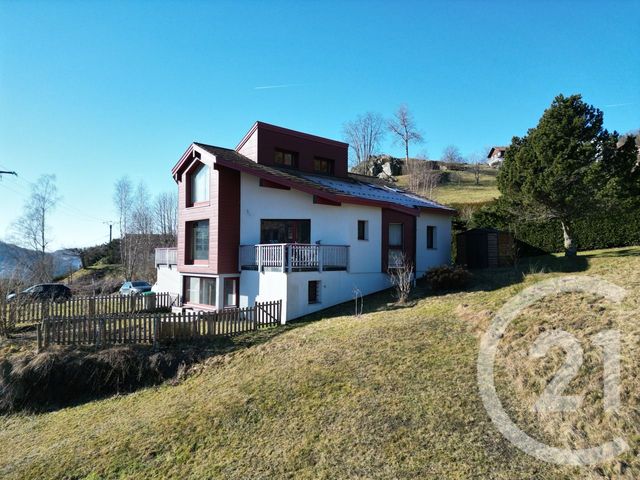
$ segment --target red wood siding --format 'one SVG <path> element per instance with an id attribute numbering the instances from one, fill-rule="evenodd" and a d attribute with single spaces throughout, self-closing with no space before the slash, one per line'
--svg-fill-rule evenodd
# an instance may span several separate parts
<path id="1" fill-rule="evenodd" d="M 270 125 L 258 122 L 256 129 L 248 134 L 238 147 L 237 150 L 244 155 L 259 163 L 267 165 L 274 165 L 274 154 L 276 149 L 298 152 L 298 170 L 314 174 L 314 158 L 317 157 L 334 160 L 334 176 L 348 178 L 348 144 Z"/>
<path id="2" fill-rule="evenodd" d="M 240 173 L 227 168 L 210 166 L 210 183 L 209 187 L 210 201 L 202 205 L 187 207 L 188 174 L 183 172 L 178 180 L 179 196 L 178 229 L 178 271 L 182 273 L 196 274 L 215 274 L 238 273 L 238 254 L 240 231 Z M 209 220 L 209 260 L 204 264 L 193 265 L 188 263 L 187 253 L 189 237 L 187 230 L 187 223 L 198 220 Z"/>
<path id="3" fill-rule="evenodd" d="M 240 233 L 240 172 L 228 168 L 216 166 L 216 169 L 219 173 L 218 178 L 219 182 L 218 189 L 218 219 L 217 242 L 217 273 L 224 274 L 238 272 Z"/>
<path id="4" fill-rule="evenodd" d="M 415 216 L 388 209 L 382 209 L 382 271 L 386 273 L 388 266 L 389 236 L 389 224 L 398 223 L 403 224 L 403 243 L 404 253 L 411 262 L 415 262 L 416 218 Z"/>

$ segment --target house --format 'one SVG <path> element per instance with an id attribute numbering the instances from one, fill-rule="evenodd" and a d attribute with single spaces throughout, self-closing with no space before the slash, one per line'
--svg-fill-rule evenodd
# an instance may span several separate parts
<path id="1" fill-rule="evenodd" d="M 495 146 L 490 149 L 487 158 L 487 164 L 493 168 L 497 168 L 501 166 L 504 159 L 504 157 L 507 147 L 505 146 Z"/>
<path id="2" fill-rule="evenodd" d="M 178 236 L 176 262 L 185 309 L 216 309 L 251 306 L 257 301 L 283 300 L 283 319 L 290 320 L 351 299 L 355 292 L 366 295 L 389 287 L 388 269 L 396 268 L 403 255 L 415 264 L 418 277 L 431 267 L 450 262 L 452 209 L 387 185 L 374 178 L 370 183 L 363 175 L 351 176 L 347 166 L 348 144 L 257 121 L 234 150 L 195 142 L 191 144 L 171 171 L 179 190 Z M 168 258 L 169 254 L 164 250 L 161 255 Z"/>

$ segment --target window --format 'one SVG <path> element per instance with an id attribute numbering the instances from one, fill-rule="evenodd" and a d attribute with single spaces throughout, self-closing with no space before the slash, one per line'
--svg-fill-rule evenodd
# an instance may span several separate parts
<path id="1" fill-rule="evenodd" d="M 297 243 L 310 244 L 310 233 L 311 229 L 310 220 L 261 219 L 261 228 L 260 243 L 265 244 L 290 243 Z"/>
<path id="2" fill-rule="evenodd" d="M 319 295 L 320 281 L 309 281 L 308 284 L 308 303 L 310 304 L 314 304 L 319 303 Z"/>
<path id="3" fill-rule="evenodd" d="M 428 225 L 427 228 L 426 233 L 427 245 L 427 249 L 435 249 L 436 247 L 436 227 L 434 226 Z"/>
<path id="4" fill-rule="evenodd" d="M 289 151 L 281 150 L 275 150 L 274 163 L 277 165 L 293 168 L 298 168 L 298 153 Z"/>
<path id="5" fill-rule="evenodd" d="M 390 223 L 389 226 L 389 248 L 403 248 L 403 224 L 399 223 Z"/>
<path id="6" fill-rule="evenodd" d="M 395 268 L 401 266 L 403 257 L 403 224 L 399 223 L 389 223 L 388 258 L 388 268 Z"/>
<path id="7" fill-rule="evenodd" d="M 364 220 L 358 220 L 358 240 L 368 240 L 368 221 Z"/>
<path id="8" fill-rule="evenodd" d="M 189 180 L 190 196 L 189 201 L 189 205 L 192 205 L 209 201 L 209 166 L 201 164 L 190 173 Z"/>
<path id="9" fill-rule="evenodd" d="M 224 307 L 238 307 L 238 300 L 237 296 L 238 288 L 238 278 L 224 278 Z"/>
<path id="10" fill-rule="evenodd" d="M 318 173 L 329 175 L 334 175 L 334 160 L 316 157 L 314 160 L 314 171 Z"/>
<path id="11" fill-rule="evenodd" d="M 194 277 L 188 276 L 190 277 L 185 277 L 185 299 L 187 303 L 216 306 L 216 278 Z"/>
<path id="12" fill-rule="evenodd" d="M 208 261 L 209 257 L 209 220 L 202 220 L 188 223 L 188 227 L 190 238 L 190 259 L 194 261 Z"/>

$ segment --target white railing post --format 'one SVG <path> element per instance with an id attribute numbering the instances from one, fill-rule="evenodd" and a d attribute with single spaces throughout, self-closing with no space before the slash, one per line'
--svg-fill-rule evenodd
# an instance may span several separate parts
<path id="1" fill-rule="evenodd" d="M 287 272 L 291 273 L 292 269 L 292 246 L 293 245 L 290 244 L 286 245 L 287 251 L 286 260 L 287 268 Z M 283 260 L 283 264 L 285 263 Z"/>
<path id="2" fill-rule="evenodd" d="M 324 259 L 324 249 L 322 246 L 318 245 L 316 246 L 317 252 L 316 254 L 317 258 L 318 269 L 320 273 L 321 272 L 323 271 Z"/>
<path id="3" fill-rule="evenodd" d="M 262 270 L 262 246 L 259 245 L 255 247 L 255 249 L 257 260 L 258 272 L 261 272 Z"/>

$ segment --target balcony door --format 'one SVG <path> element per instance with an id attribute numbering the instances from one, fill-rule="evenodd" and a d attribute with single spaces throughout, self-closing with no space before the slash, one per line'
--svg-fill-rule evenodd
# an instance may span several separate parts
<path id="1" fill-rule="evenodd" d="M 260 244 L 267 244 L 290 243 L 300 243 L 307 244 L 311 243 L 310 236 L 310 220 L 272 219 L 263 219 L 261 222 L 261 227 Z"/>

